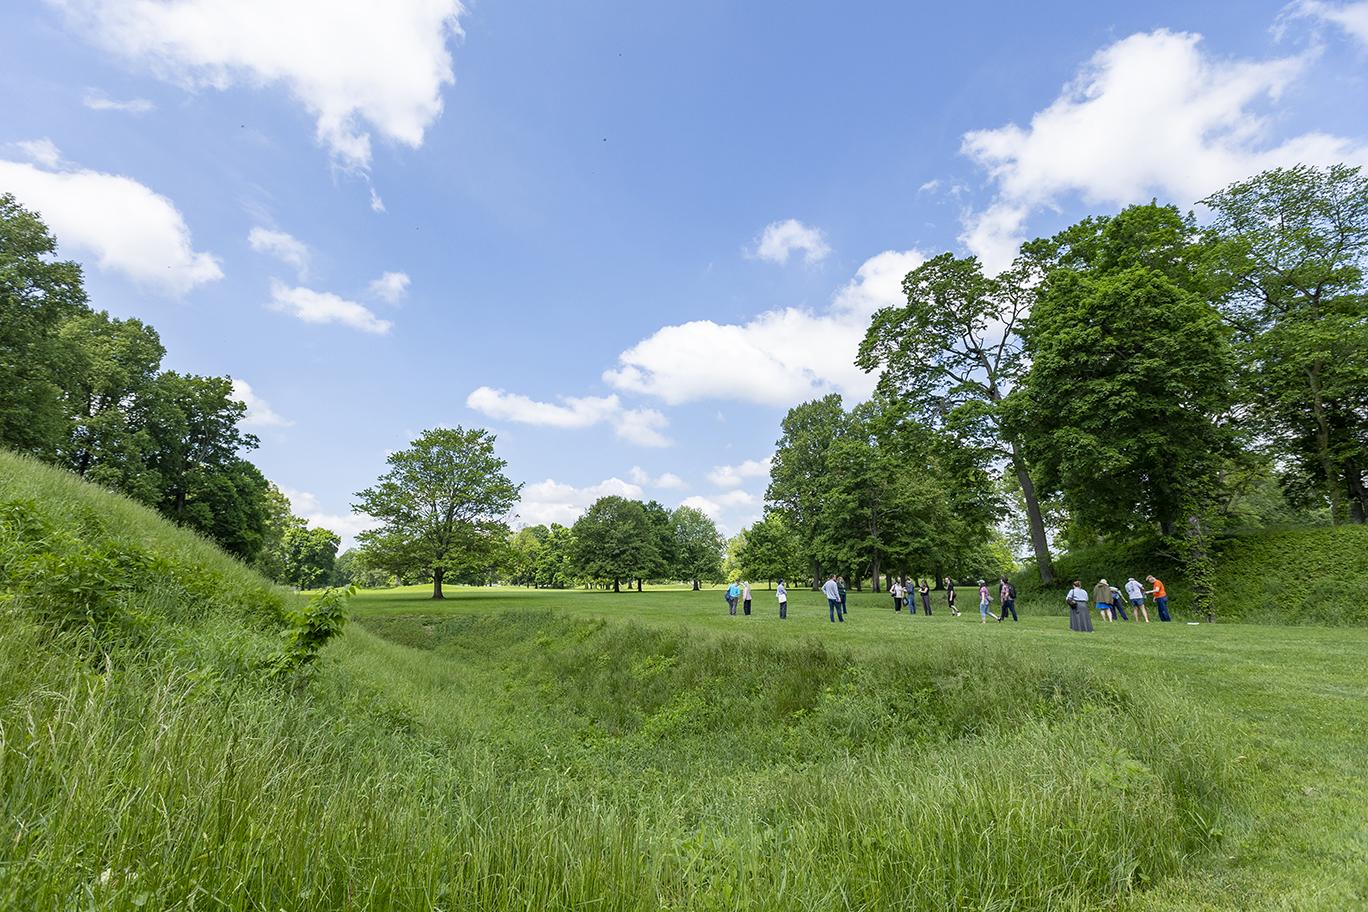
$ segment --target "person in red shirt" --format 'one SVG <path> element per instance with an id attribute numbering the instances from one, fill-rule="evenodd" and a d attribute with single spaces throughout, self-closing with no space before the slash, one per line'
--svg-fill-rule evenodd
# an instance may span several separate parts
<path id="1" fill-rule="evenodd" d="M 1153 587 L 1145 592 L 1154 595 L 1156 607 L 1162 622 L 1168 622 L 1172 620 L 1168 610 L 1168 598 L 1163 582 L 1152 575 L 1146 576 L 1146 580 Z"/>

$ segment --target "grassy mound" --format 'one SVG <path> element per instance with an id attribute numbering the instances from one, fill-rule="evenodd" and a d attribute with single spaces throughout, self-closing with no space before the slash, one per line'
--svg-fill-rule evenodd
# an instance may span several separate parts
<path id="1" fill-rule="evenodd" d="M 767 645 L 747 638 L 588 620 L 535 610 L 471 617 L 371 617 L 331 644 L 312 679 L 278 673 L 321 619 L 214 548 L 135 505 L 32 463 L 0 455 L 0 813 L 0 908 L 31 909 L 792 909 L 796 908 L 1089 909 L 1140 893 L 1212 846 L 1235 779 L 1221 724 L 1154 683 L 1140 701 L 1082 666 L 1043 662 L 996 647 L 963 645 L 920 655 L 852 655 L 814 643 Z"/>
<path id="2" fill-rule="evenodd" d="M 1368 526 L 1272 530 L 1224 539 L 1217 544 L 1214 583 L 1218 619 L 1275 624 L 1368 625 Z M 1156 541 L 1141 541 L 1106 543 L 1060 555 L 1055 562 L 1058 578 L 1065 583 L 1078 577 L 1089 590 L 1100 577 L 1119 587 L 1132 575 L 1143 582 L 1146 575 L 1155 574 L 1166 583 L 1175 617 L 1190 618 L 1191 590 L 1173 557 Z M 1043 613 L 1064 614 L 1061 587 L 1044 588 L 1032 567 L 1015 577 L 1024 608 Z"/>

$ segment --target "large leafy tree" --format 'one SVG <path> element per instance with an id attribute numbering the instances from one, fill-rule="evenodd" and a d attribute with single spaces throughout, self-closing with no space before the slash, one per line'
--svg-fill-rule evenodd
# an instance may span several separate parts
<path id="1" fill-rule="evenodd" d="M 825 533 L 823 523 L 823 503 L 829 481 L 828 453 L 834 443 L 849 430 L 849 417 L 843 409 L 841 397 L 836 393 L 792 407 L 782 422 L 782 434 L 776 446 L 766 498 L 768 509 L 783 514 L 799 540 L 809 561 L 813 588 L 819 587 L 822 573 L 820 543 Z"/>
<path id="2" fill-rule="evenodd" d="M 673 538 L 674 573 L 679 579 L 691 581 L 695 591 L 699 590 L 701 581 L 715 581 L 722 577 L 722 555 L 725 548 L 725 541 L 713 520 L 696 507 L 680 506 L 673 511 L 670 518 L 670 525 Z"/>
<path id="3" fill-rule="evenodd" d="M 571 529 L 554 522 L 549 528 L 547 535 L 538 554 L 535 569 L 535 584 L 539 587 L 546 588 L 563 589 L 573 584 L 575 577 L 573 558 L 574 554 L 574 537 Z"/>
<path id="4" fill-rule="evenodd" d="M 643 503 L 614 495 L 597 499 L 573 525 L 574 547 L 574 564 L 577 576 L 583 579 L 600 582 L 612 582 L 614 592 L 620 591 L 621 581 L 647 577 L 658 564 L 659 556 L 655 531 Z"/>
<path id="5" fill-rule="evenodd" d="M 285 581 L 301 589 L 312 589 L 328 583 L 334 577 L 338 551 L 341 541 L 340 536 L 326 528 L 305 526 L 292 529 L 285 536 L 286 559 L 285 564 Z"/>
<path id="6" fill-rule="evenodd" d="M 56 241 L 38 216 L 20 207 L 12 195 L 0 194 L 0 446 L 50 459 L 66 437 L 67 421 L 63 399 L 64 379 L 71 374 L 70 344 L 60 333 L 62 323 L 87 311 L 80 267 L 73 262 L 55 259 Z"/>
<path id="7" fill-rule="evenodd" d="M 236 457 L 232 457 L 211 471 L 194 472 L 187 477 L 185 506 L 178 517 L 178 521 L 212 538 L 227 551 L 248 562 L 253 561 L 260 553 L 266 541 L 267 516 L 266 497 L 269 483 L 252 462 Z"/>
<path id="8" fill-rule="evenodd" d="M 674 572 L 677 561 L 676 548 L 671 519 L 671 512 L 657 501 L 651 500 L 643 505 L 652 534 L 656 555 L 656 560 L 646 575 L 648 578 L 661 579 L 671 576 Z M 641 588 L 642 578 L 638 576 L 638 592 Z"/>
<path id="9" fill-rule="evenodd" d="M 1223 242 L 1234 290 L 1224 301 L 1223 312 L 1236 331 L 1245 367 L 1243 388 L 1263 438 L 1276 442 L 1275 455 L 1291 462 L 1323 491 L 1333 522 L 1368 520 L 1368 313 L 1368 176 L 1356 167 L 1317 168 L 1303 165 L 1268 171 L 1232 185 L 1202 201 L 1214 214 L 1210 232 Z"/>
<path id="10" fill-rule="evenodd" d="M 544 543 L 550 533 L 544 524 L 525 527 L 514 534 L 509 543 L 509 554 L 508 581 L 516 585 L 537 586 L 536 569 Z"/>
<path id="11" fill-rule="evenodd" d="M 506 462 L 495 454 L 495 436 L 483 429 L 457 427 L 426 430 L 405 449 L 388 456 L 389 469 L 371 486 L 356 493 L 353 509 L 378 519 L 381 527 L 357 536 L 364 547 L 375 552 L 378 566 L 393 570 L 400 577 L 420 572 L 433 580 L 433 599 L 443 599 L 442 583 L 447 574 L 486 568 L 491 555 L 502 546 L 508 531 L 505 520 L 521 489 L 504 475 Z"/>
<path id="12" fill-rule="evenodd" d="M 1053 571 L 1039 497 L 1019 438 L 1002 425 L 1002 403 L 1027 366 L 1016 330 L 1034 302 L 1040 269 L 1031 257 L 1020 257 L 1011 269 L 996 277 L 985 276 L 977 257 L 959 258 L 947 253 L 927 261 L 906 276 L 903 287 L 908 303 L 875 312 L 856 361 L 866 371 L 880 370 L 880 390 L 903 401 L 923 424 L 954 435 L 973 447 L 993 446 L 1014 471 L 1026 507 L 1032 547 L 1042 581 L 1052 582 Z"/>
<path id="13" fill-rule="evenodd" d="M 738 558 L 740 573 L 748 579 L 774 581 L 780 579 L 793 579 L 796 575 L 806 571 L 799 541 L 782 514 L 773 511 L 747 529 Z"/>

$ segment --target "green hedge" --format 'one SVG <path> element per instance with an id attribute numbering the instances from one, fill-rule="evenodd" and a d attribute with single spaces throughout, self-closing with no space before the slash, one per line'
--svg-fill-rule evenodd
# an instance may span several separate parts
<path id="1" fill-rule="evenodd" d="M 1368 625 L 1368 526 L 1340 526 L 1264 531 L 1225 539 L 1216 546 L 1215 599 L 1217 619 L 1273 624 Z M 1055 561 L 1059 584 L 1050 588 L 1041 584 L 1033 565 L 1018 573 L 1015 579 L 1023 609 L 1040 613 L 1063 614 L 1063 597 L 1069 582 L 1077 577 L 1089 591 L 1100 577 L 1121 588 L 1130 575 L 1142 581 L 1150 573 L 1163 580 L 1170 595 L 1170 609 L 1176 618 L 1193 619 L 1191 590 L 1175 558 L 1155 539 L 1107 542 L 1058 556 Z"/>

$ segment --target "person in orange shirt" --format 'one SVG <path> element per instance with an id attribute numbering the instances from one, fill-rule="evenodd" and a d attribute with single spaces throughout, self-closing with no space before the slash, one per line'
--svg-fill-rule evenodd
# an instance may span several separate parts
<path id="1" fill-rule="evenodd" d="M 1171 618 L 1168 609 L 1168 599 L 1164 583 L 1152 575 L 1148 575 L 1145 580 L 1153 587 L 1145 592 L 1154 595 L 1156 606 L 1161 622 L 1170 622 Z"/>

